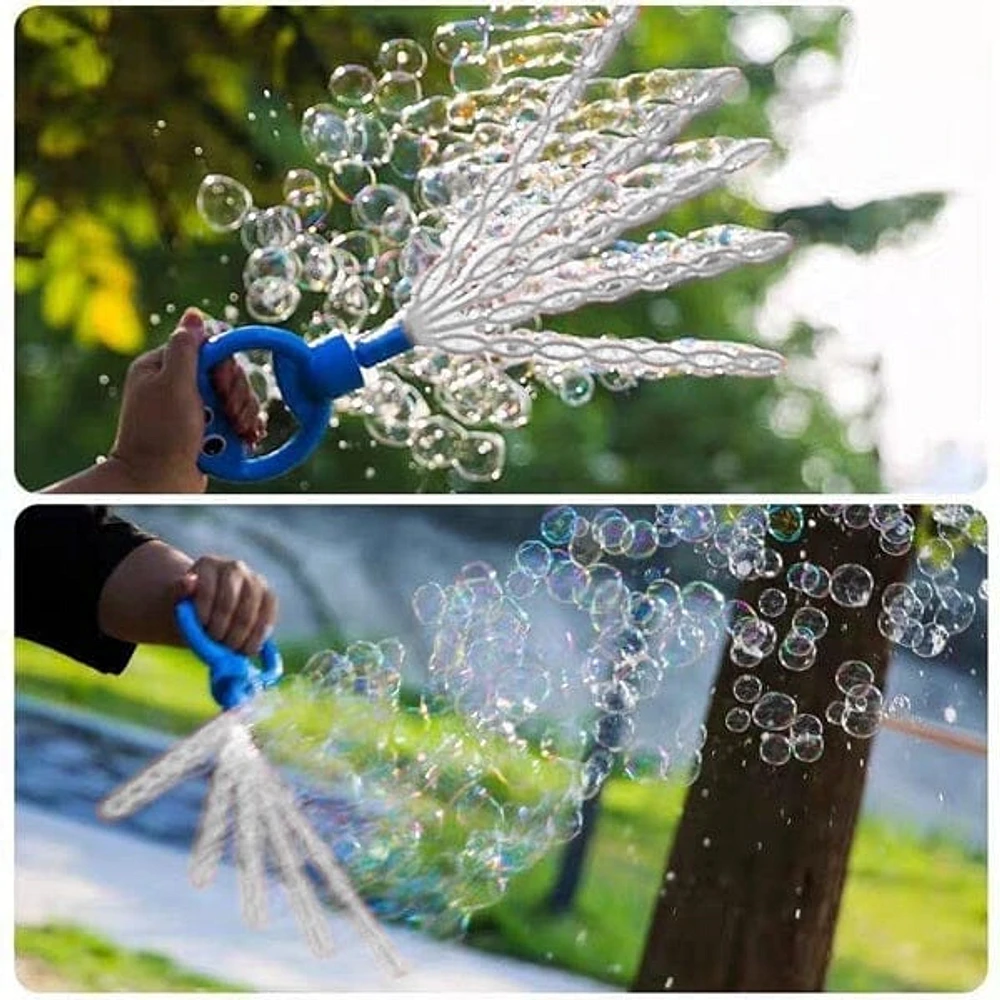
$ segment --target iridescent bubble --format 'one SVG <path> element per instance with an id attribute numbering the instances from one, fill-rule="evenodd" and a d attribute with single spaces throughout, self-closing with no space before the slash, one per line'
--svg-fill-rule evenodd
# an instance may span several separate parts
<path id="1" fill-rule="evenodd" d="M 871 667 L 863 661 L 857 660 L 848 660 L 841 663 L 836 669 L 834 678 L 837 688 L 846 695 L 851 689 L 859 685 L 871 685 L 874 679 L 874 673 Z"/>
<path id="2" fill-rule="evenodd" d="M 547 511 L 540 521 L 540 531 L 544 540 L 551 545 L 564 545 L 569 543 L 574 534 L 577 521 L 579 516 L 574 508 L 569 506 L 560 506 Z"/>
<path id="3" fill-rule="evenodd" d="M 590 582 L 590 578 L 586 568 L 570 560 L 555 561 L 547 576 L 547 584 L 549 592 L 556 600 L 562 603 L 579 603 L 587 592 Z"/>
<path id="4" fill-rule="evenodd" d="M 422 75 L 427 65 L 427 54 L 424 48 L 416 41 L 408 38 L 397 38 L 388 40 L 381 45 L 376 60 L 377 65 L 386 72 L 401 71 L 418 76 Z"/>
<path id="5" fill-rule="evenodd" d="M 768 518 L 767 529 L 769 534 L 779 542 L 788 543 L 797 541 L 801 536 L 804 526 L 804 516 L 802 507 L 793 505 L 776 505 L 768 507 Z"/>
<path id="6" fill-rule="evenodd" d="M 352 214 L 358 225 L 374 231 L 396 242 L 404 242 L 412 229 L 415 219 L 409 199 L 404 193 L 391 185 L 376 184 L 367 186 L 356 194 L 352 206 Z"/>
<path id="7" fill-rule="evenodd" d="M 841 725 L 849 735 L 859 738 L 871 738 L 879 728 L 882 716 L 883 698 L 880 690 L 872 684 L 860 683 L 851 688 L 847 693 L 846 706 Z"/>
<path id="8" fill-rule="evenodd" d="M 430 416 L 420 421 L 414 430 L 411 453 L 415 462 L 422 467 L 430 469 L 441 469 L 450 467 L 455 460 L 465 430 L 454 421 L 442 416 Z"/>
<path id="9" fill-rule="evenodd" d="M 785 736 L 780 733 L 768 731 L 761 734 L 759 746 L 759 753 L 761 760 L 765 763 L 776 766 L 782 766 L 790 760 L 792 753 L 792 742 Z"/>
<path id="10" fill-rule="evenodd" d="M 874 590 L 874 578 L 867 568 L 859 564 L 842 564 L 834 569 L 830 581 L 829 593 L 834 602 L 844 607 L 858 608 L 867 606 Z"/>
<path id="11" fill-rule="evenodd" d="M 871 519 L 871 509 L 869 505 L 861 504 L 845 505 L 841 512 L 841 519 L 844 525 L 855 530 L 860 530 L 868 527 Z"/>
<path id="12" fill-rule="evenodd" d="M 763 693 L 763 683 L 758 676 L 751 674 L 744 674 L 737 677 L 733 682 L 732 691 L 735 698 L 742 703 L 751 704 L 757 701 Z"/>
<path id="13" fill-rule="evenodd" d="M 303 142 L 311 156 L 322 165 L 332 167 L 339 161 L 350 155 L 351 139 L 346 118 L 334 107 L 328 104 L 317 104 L 307 109 L 303 115 L 300 129 Z"/>
<path id="14" fill-rule="evenodd" d="M 552 565 L 552 552 L 546 544 L 537 540 L 530 540 L 522 543 L 515 552 L 515 562 L 521 571 L 535 578 L 544 578 Z"/>
<path id="15" fill-rule="evenodd" d="M 787 598 L 784 592 L 776 588 L 768 588 L 762 591 L 758 599 L 758 607 L 761 613 L 766 616 L 772 618 L 778 618 L 783 614 L 787 606 Z"/>
<path id="16" fill-rule="evenodd" d="M 376 181 L 376 175 L 372 167 L 357 157 L 344 155 L 332 162 L 329 182 L 332 190 L 339 199 L 347 204 L 351 204 L 358 193 Z"/>
<path id="17" fill-rule="evenodd" d="M 791 624 L 791 630 L 803 633 L 811 637 L 813 641 L 817 641 L 825 635 L 828 629 L 829 623 L 828 617 L 821 609 L 810 606 L 805 606 L 798 609 L 793 616 Z"/>
<path id="18" fill-rule="evenodd" d="M 302 229 L 302 223 L 296 212 L 289 205 L 278 205 L 253 213 L 252 220 L 249 214 L 244 223 L 245 227 L 252 223 L 252 245 L 247 249 L 274 247 L 289 247 Z"/>
<path id="19" fill-rule="evenodd" d="M 371 114 L 352 112 L 347 119 L 347 125 L 351 154 L 365 163 L 372 164 L 380 164 L 387 163 L 391 157 L 393 142 L 392 134 L 380 119 Z"/>
<path id="20" fill-rule="evenodd" d="M 918 642 L 912 647 L 914 653 L 923 658 L 932 658 L 937 656 L 944 650 L 947 645 L 949 634 L 947 630 L 936 622 L 926 626 Z"/>
<path id="21" fill-rule="evenodd" d="M 328 88 L 334 100 L 343 106 L 351 108 L 358 108 L 371 101 L 375 89 L 376 81 L 373 73 L 365 67 L 357 64 L 345 64 L 334 70 L 329 79 Z"/>
<path id="22" fill-rule="evenodd" d="M 300 263 L 298 282 L 301 288 L 305 290 L 320 292 L 328 289 L 337 275 L 337 265 L 328 242 L 320 236 L 308 232 L 299 234 L 290 245 L 291 250 Z"/>
<path id="23" fill-rule="evenodd" d="M 797 714 L 797 705 L 795 699 L 785 693 L 776 691 L 769 691 L 760 697 L 753 706 L 752 717 L 755 724 L 761 728 L 770 731 L 778 732 L 789 728 Z"/>
<path id="24" fill-rule="evenodd" d="M 701 618 L 716 618 L 721 616 L 725 602 L 725 598 L 717 588 L 704 581 L 696 580 L 688 583 L 681 590 L 682 605 L 685 612 L 693 616 Z"/>
<path id="25" fill-rule="evenodd" d="M 938 596 L 941 603 L 934 613 L 934 623 L 944 629 L 948 635 L 953 636 L 965 631 L 971 626 L 976 614 L 976 603 L 972 596 L 953 588 L 943 591 L 939 589 Z"/>
<path id="26" fill-rule="evenodd" d="M 825 712 L 825 716 L 830 725 L 841 726 L 846 708 L 846 703 L 842 700 L 838 699 L 830 702 L 827 706 Z"/>
<path id="27" fill-rule="evenodd" d="M 887 585 L 882 593 L 881 600 L 882 607 L 894 622 L 902 623 L 908 618 L 915 615 L 919 616 L 923 611 L 923 603 L 918 597 L 914 589 L 908 584 L 900 582 Z"/>
<path id="28" fill-rule="evenodd" d="M 239 229 L 252 205 L 252 197 L 249 190 L 240 182 L 228 176 L 219 174 L 208 174 L 202 181 L 197 192 L 196 203 L 199 214 L 203 220 L 211 229 L 221 232 Z"/>
<path id="29" fill-rule="evenodd" d="M 465 479 L 475 482 L 489 482 L 498 480 L 502 474 L 506 453 L 506 445 L 502 435 L 491 432 L 468 431 L 462 438 L 456 452 L 454 462 L 455 470 Z"/>
<path id="30" fill-rule="evenodd" d="M 692 543 L 703 541 L 711 536 L 715 528 L 716 522 L 714 510 L 710 506 L 702 505 L 680 505 L 674 508 L 671 524 L 671 529 L 678 537 L 684 541 Z"/>
<path id="31" fill-rule="evenodd" d="M 940 538 L 934 538 L 925 543 L 918 552 L 917 559 L 917 567 L 919 571 L 932 580 L 944 573 L 951 567 L 954 561 L 954 547 L 947 541 Z"/>
<path id="32" fill-rule="evenodd" d="M 746 732 L 750 725 L 751 721 L 750 712 L 745 708 L 739 706 L 735 706 L 729 709 L 725 717 L 725 725 L 728 730 L 735 733 L 741 733 Z"/>
<path id="33" fill-rule="evenodd" d="M 630 743 L 634 735 L 635 721 L 629 714 L 622 712 L 611 712 L 602 715 L 595 724 L 594 735 L 597 744 L 610 750 L 619 751 Z"/>
<path id="34" fill-rule="evenodd" d="M 420 171 L 431 163 L 438 148 L 433 138 L 397 126 L 392 131 L 393 145 L 389 161 L 391 168 L 401 177 L 408 180 L 414 180 Z"/>
<path id="35" fill-rule="evenodd" d="M 821 757 L 825 746 L 822 721 L 814 715 L 808 714 L 799 714 L 793 722 L 789 734 L 791 741 L 792 755 L 798 760 L 805 763 L 813 763 Z"/>
<path id="36" fill-rule="evenodd" d="M 652 556 L 659 547 L 659 537 L 655 526 L 649 521 L 642 519 L 637 519 L 632 522 L 632 540 L 625 554 L 631 560 L 645 560 Z"/>
<path id="37" fill-rule="evenodd" d="M 304 169 L 292 169 L 286 173 L 282 188 L 285 201 L 298 215 L 304 227 L 309 227 L 315 225 L 324 219 L 330 207 L 330 197 L 325 188 L 321 179 L 314 172 Z"/>
<path id="38" fill-rule="evenodd" d="M 817 650 L 815 642 L 811 636 L 802 632 L 792 632 L 785 637 L 779 648 L 778 659 L 782 666 L 791 671 L 798 672 L 810 669 L 816 661 Z"/>
<path id="39" fill-rule="evenodd" d="M 247 310 L 252 317 L 264 323 L 279 323 L 285 321 L 295 312 L 301 299 L 301 292 L 297 285 L 277 277 L 263 277 L 252 280 L 247 286 L 244 300 Z"/>
<path id="40" fill-rule="evenodd" d="M 399 116 L 406 107 L 420 101 L 423 95 L 420 81 L 416 75 L 401 71 L 392 71 L 384 74 L 377 82 L 374 96 L 375 104 L 382 113 L 391 116 Z"/>

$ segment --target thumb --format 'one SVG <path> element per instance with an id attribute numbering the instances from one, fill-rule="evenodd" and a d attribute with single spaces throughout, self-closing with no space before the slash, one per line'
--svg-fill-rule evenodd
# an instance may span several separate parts
<path id="1" fill-rule="evenodd" d="M 201 313 L 194 309 L 188 309 L 184 313 L 178 326 L 169 339 L 164 349 L 163 371 L 171 382 L 194 384 L 196 379 L 199 349 L 205 338 L 205 324 Z"/>
<path id="2" fill-rule="evenodd" d="M 173 583 L 172 592 L 173 602 L 177 603 L 194 595 L 197 587 L 197 576 L 193 571 L 189 571 Z"/>

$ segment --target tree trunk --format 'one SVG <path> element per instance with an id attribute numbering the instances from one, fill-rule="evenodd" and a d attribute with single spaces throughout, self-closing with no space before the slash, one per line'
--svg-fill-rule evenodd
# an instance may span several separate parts
<path id="1" fill-rule="evenodd" d="M 876 578 L 875 592 L 866 608 L 846 609 L 828 599 L 818 603 L 830 618 L 829 632 L 817 643 L 818 659 L 811 669 L 797 674 L 783 668 L 772 654 L 756 669 L 766 688 L 784 691 L 796 698 L 800 712 L 811 712 L 824 720 L 825 751 L 817 762 L 806 764 L 793 759 L 781 767 L 765 764 L 758 755 L 759 730 L 753 725 L 741 736 L 728 731 L 723 719 L 736 702 L 730 692 L 733 678 L 743 672 L 724 658 L 707 716 L 708 736 L 700 779 L 690 788 L 666 867 L 640 967 L 631 989 L 638 991 L 816 991 L 824 988 L 850 849 L 863 791 L 872 741 L 853 738 L 825 721 L 826 705 L 840 696 L 832 676 L 843 660 L 862 659 L 872 667 L 878 687 L 883 687 L 890 650 L 876 626 L 883 586 L 906 577 L 909 559 L 885 557 L 879 550 L 877 531 L 846 532 L 824 517 L 808 533 L 808 559 L 831 570 L 845 562 L 866 565 Z M 808 601 L 792 590 L 788 609 L 777 622 L 779 641 L 788 630 L 794 608 Z M 754 605 L 771 580 L 745 584 L 740 596 Z M 798 559 L 800 544 L 782 546 L 786 566 Z"/>

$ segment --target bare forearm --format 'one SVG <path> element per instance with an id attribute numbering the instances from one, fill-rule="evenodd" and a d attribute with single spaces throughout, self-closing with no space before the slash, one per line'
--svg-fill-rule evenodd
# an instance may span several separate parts
<path id="1" fill-rule="evenodd" d="M 125 494 L 159 492 L 181 493 L 204 492 L 206 485 L 206 479 L 194 468 L 175 475 L 172 468 L 160 468 L 154 476 L 147 475 L 115 455 L 46 488 L 43 492 L 69 494 Z"/>
<path id="2" fill-rule="evenodd" d="M 174 613 L 178 584 L 191 569 L 193 562 L 186 554 L 160 541 L 150 541 L 136 549 L 119 564 L 108 579 L 100 596 L 98 612 L 101 631 L 115 638 L 134 643 L 181 645 L 183 641 L 176 627 Z"/>

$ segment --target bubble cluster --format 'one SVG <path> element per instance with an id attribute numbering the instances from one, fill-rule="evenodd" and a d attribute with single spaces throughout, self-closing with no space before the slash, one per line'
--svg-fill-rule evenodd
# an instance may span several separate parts
<path id="1" fill-rule="evenodd" d="M 507 565 L 470 561 L 449 581 L 428 581 L 413 591 L 411 606 L 417 627 L 408 644 L 392 638 L 317 653 L 300 673 L 255 701 L 255 737 L 271 759 L 294 765 L 302 806 L 378 914 L 444 933 L 458 932 L 473 912 L 499 899 L 512 878 L 579 832 L 583 806 L 612 779 L 697 781 L 708 740 L 733 740 L 768 767 L 808 766 L 820 761 L 832 740 L 871 740 L 885 720 L 909 711 L 905 695 L 886 702 L 874 664 L 858 659 L 830 662 L 830 614 L 856 615 L 869 584 L 871 608 L 902 632 L 923 619 L 930 601 L 937 624 L 968 612 L 939 541 L 947 541 L 954 555 L 963 545 L 986 549 L 985 525 L 976 511 L 936 507 L 929 522 L 933 541 L 910 581 L 880 585 L 878 568 L 843 563 L 828 572 L 808 557 L 816 510 L 781 508 L 782 539 L 775 537 L 774 507 L 659 506 L 643 514 L 612 507 L 589 508 L 561 505 L 542 514 L 535 535 L 513 547 Z M 683 681 L 697 673 L 725 684 L 721 733 L 709 733 L 699 716 L 685 713 L 665 724 L 663 707 L 683 697 Z M 814 705 L 794 689 L 795 675 L 820 672 L 825 690 Z M 756 606 L 732 595 L 753 579 L 763 583 Z M 825 513 L 849 531 L 882 531 L 876 522 L 864 527 L 845 523 L 839 511 Z M 798 557 L 785 571 L 779 546 Z"/>
<path id="2" fill-rule="evenodd" d="M 419 470 L 449 470 L 458 482 L 487 482 L 500 478 L 507 458 L 503 435 L 528 423 L 534 397 L 548 391 L 571 407 L 588 404 L 599 387 L 622 392 L 643 379 L 675 375 L 773 375 L 782 365 L 778 355 L 744 345 L 573 337 L 537 328 L 542 316 L 698 278 L 770 258 L 789 248 L 786 236 L 723 225 L 683 235 L 655 230 L 644 242 L 621 239 L 623 231 L 660 218 L 672 206 L 717 185 L 768 151 L 764 140 L 710 138 L 675 144 L 672 136 L 690 119 L 724 100 L 738 78 L 736 70 L 654 70 L 616 79 L 598 75 L 632 15 L 605 8 L 493 8 L 476 18 L 440 25 L 430 49 L 447 64 L 451 93 L 427 91 L 428 50 L 411 38 L 384 42 L 372 67 L 350 62 L 332 69 L 324 96 L 302 113 L 299 134 L 311 164 L 287 170 L 279 205 L 257 206 L 241 181 L 217 173 L 204 178 L 196 203 L 205 225 L 217 232 L 238 231 L 248 255 L 242 299 L 247 316 L 262 323 L 293 323 L 309 342 L 334 334 L 360 339 L 419 303 L 420 324 L 429 332 L 441 260 L 463 268 L 473 258 L 486 270 L 458 281 L 449 309 L 413 351 L 382 366 L 363 388 L 337 401 L 336 426 L 345 417 L 360 418 L 375 443 L 408 450 Z M 797 530 L 792 507 L 773 511 L 769 531 L 787 539 Z M 515 160 L 519 181 L 498 201 L 491 186 Z M 269 357 L 251 361 L 278 403 Z M 483 232 L 470 241 L 465 223 L 485 210 Z"/>

